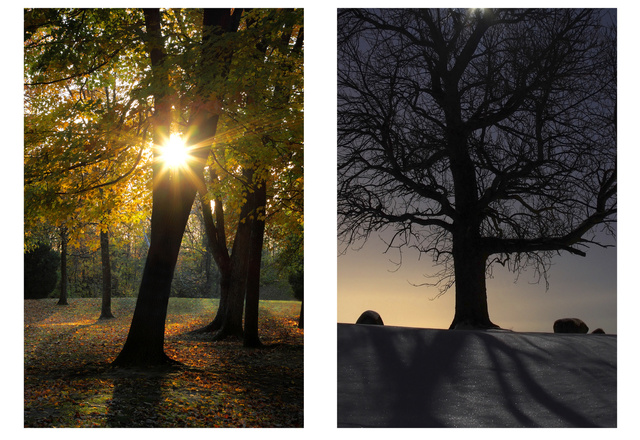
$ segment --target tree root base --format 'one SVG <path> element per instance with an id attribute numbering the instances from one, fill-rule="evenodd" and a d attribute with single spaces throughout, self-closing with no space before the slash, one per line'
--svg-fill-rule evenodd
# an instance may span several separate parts
<path id="1" fill-rule="evenodd" d="M 488 320 L 476 320 L 464 319 L 462 320 L 454 320 L 449 329 L 452 330 L 479 330 L 500 329 L 500 327 Z"/>

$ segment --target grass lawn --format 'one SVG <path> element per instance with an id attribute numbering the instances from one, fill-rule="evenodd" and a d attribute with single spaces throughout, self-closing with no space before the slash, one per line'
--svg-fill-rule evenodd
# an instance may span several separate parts
<path id="1" fill-rule="evenodd" d="M 292 301 L 263 301 L 260 308 L 260 336 L 264 344 L 274 346 L 261 349 L 247 349 L 237 340 L 211 343 L 205 336 L 191 336 L 186 333 L 213 320 L 218 303 L 215 299 L 171 298 L 169 306 L 165 336 L 165 352 L 173 358 L 183 363 L 184 367 L 168 371 L 114 369 L 109 366 L 120 351 L 126 338 L 135 305 L 135 298 L 116 298 L 112 300 L 112 311 L 117 319 L 99 320 L 101 298 L 81 299 L 69 298 L 70 306 L 56 306 L 57 299 L 25 300 L 24 317 L 24 427 L 301 427 L 303 423 L 303 331 L 296 327 L 301 303 Z"/>

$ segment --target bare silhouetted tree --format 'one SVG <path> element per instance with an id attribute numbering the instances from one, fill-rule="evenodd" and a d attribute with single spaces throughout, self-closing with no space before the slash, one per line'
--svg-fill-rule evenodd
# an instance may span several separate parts
<path id="1" fill-rule="evenodd" d="M 615 11 L 579 9 L 490 10 L 410 10 L 388 9 L 384 10 L 339 10 L 338 34 L 338 204 L 339 236 L 346 247 L 369 237 L 372 231 L 393 230 L 389 248 L 413 247 L 432 256 L 444 269 L 434 275 L 441 294 L 455 284 L 456 306 L 451 329 L 460 324 L 477 328 L 495 328 L 488 315 L 485 278 L 492 264 L 498 262 L 517 272 L 532 264 L 544 278 L 552 255 L 562 251 L 584 256 L 589 245 L 597 244 L 598 226 L 613 234 L 616 217 L 616 54 Z"/>

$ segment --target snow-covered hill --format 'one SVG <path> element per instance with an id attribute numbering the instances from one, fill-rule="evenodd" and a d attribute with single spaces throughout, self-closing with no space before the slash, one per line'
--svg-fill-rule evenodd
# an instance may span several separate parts
<path id="1" fill-rule="evenodd" d="M 615 427 L 617 423 L 617 337 L 613 335 L 532 333 L 422 329 L 368 325 L 338 324 L 338 427 Z"/>

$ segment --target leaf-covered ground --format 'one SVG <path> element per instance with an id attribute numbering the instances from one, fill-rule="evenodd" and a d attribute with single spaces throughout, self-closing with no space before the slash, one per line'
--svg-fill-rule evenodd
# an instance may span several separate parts
<path id="1" fill-rule="evenodd" d="M 136 299 L 113 299 L 112 310 L 117 319 L 100 320 L 100 299 L 71 299 L 69 306 L 56 306 L 56 300 L 25 300 L 24 387 L 24 427 L 301 427 L 303 423 L 303 331 L 296 327 L 300 303 L 283 301 L 261 301 L 260 316 L 260 335 L 263 343 L 272 347 L 257 349 L 243 348 L 240 340 L 209 342 L 205 336 L 191 336 L 186 333 L 210 322 L 217 308 L 217 300 L 171 298 L 169 307 L 165 338 L 165 351 L 174 359 L 184 363 L 183 367 L 170 370 L 124 370 L 110 367 L 125 341 Z"/>

